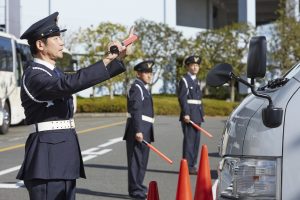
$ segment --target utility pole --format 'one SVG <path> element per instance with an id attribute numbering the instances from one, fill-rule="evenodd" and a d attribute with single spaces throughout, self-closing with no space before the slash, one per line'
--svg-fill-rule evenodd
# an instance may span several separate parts
<path id="1" fill-rule="evenodd" d="M 10 0 L 5 0 L 5 32 L 7 32 L 8 34 L 9 28 L 9 16 L 8 18 L 9 14 L 9 2 L 8 1 Z"/>
<path id="2" fill-rule="evenodd" d="M 51 0 L 49 0 L 48 3 L 48 7 L 49 11 L 48 11 L 50 16 L 51 12 Z"/>
<path id="3" fill-rule="evenodd" d="M 166 23 L 166 0 L 164 0 L 164 5 L 163 6 L 164 12 L 163 10 L 164 14 L 163 12 L 164 16 L 164 21 L 163 21 L 165 25 Z"/>

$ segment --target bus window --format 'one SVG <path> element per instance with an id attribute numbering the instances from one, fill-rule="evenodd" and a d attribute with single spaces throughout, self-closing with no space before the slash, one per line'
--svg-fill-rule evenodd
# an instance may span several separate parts
<path id="1" fill-rule="evenodd" d="M 8 38 L 0 37 L 0 71 L 13 71 L 13 54 L 11 40 Z"/>
<path id="2" fill-rule="evenodd" d="M 20 43 L 16 43 L 17 51 L 17 65 L 16 69 L 17 81 L 18 86 L 22 85 L 21 84 L 21 78 L 23 71 L 28 66 L 28 62 L 33 59 L 30 51 L 30 47 L 26 44 Z"/>

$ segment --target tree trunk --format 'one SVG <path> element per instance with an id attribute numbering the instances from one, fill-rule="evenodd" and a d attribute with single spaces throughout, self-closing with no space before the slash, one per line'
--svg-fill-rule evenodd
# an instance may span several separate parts
<path id="1" fill-rule="evenodd" d="M 92 89 L 92 93 L 91 97 L 94 98 L 96 93 L 96 86 L 93 86 Z"/>
<path id="2" fill-rule="evenodd" d="M 113 86 L 113 84 L 110 84 L 109 87 L 110 99 L 114 99 Z"/>
<path id="3" fill-rule="evenodd" d="M 235 101 L 235 81 L 233 80 L 231 80 L 231 88 L 230 97 L 230 101 L 233 102 Z"/>

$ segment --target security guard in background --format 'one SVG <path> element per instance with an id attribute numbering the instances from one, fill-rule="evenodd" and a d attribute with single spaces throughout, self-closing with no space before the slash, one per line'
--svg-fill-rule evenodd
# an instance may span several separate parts
<path id="1" fill-rule="evenodd" d="M 137 78 L 131 86 L 127 98 L 128 117 L 127 120 L 124 138 L 122 139 L 126 140 L 127 155 L 128 169 L 128 186 L 129 196 L 135 199 L 145 199 L 147 196 L 147 187 L 143 185 L 143 181 L 145 176 L 149 155 L 149 148 L 141 142 L 144 140 L 150 143 L 154 141 L 153 127 L 154 119 L 153 103 L 151 94 L 146 87 L 147 84 L 151 83 L 152 77 L 152 68 L 155 62 L 151 61 L 143 61 L 135 66 L 134 69 L 137 74 Z"/>
<path id="2" fill-rule="evenodd" d="M 188 122 L 192 121 L 199 125 L 204 121 L 204 114 L 201 100 L 202 98 L 202 93 L 200 87 L 200 82 L 197 78 L 201 61 L 201 58 L 198 56 L 189 56 L 184 62 L 186 66 L 188 72 L 182 78 L 179 83 L 178 90 L 178 98 L 181 110 L 180 117 L 183 133 L 184 138 L 183 141 L 183 158 L 187 159 L 190 174 L 197 174 L 197 169 L 196 167 L 199 149 L 200 139 L 200 133 Z"/>
<path id="3" fill-rule="evenodd" d="M 65 74 L 55 67 L 55 61 L 63 56 L 62 50 L 64 45 L 60 33 L 66 31 L 66 29 L 62 30 L 57 26 L 58 11 L 51 15 L 35 23 L 26 30 L 21 37 L 21 39 L 27 39 L 34 58 L 24 72 L 22 79 L 21 97 L 22 105 L 25 109 L 26 123 L 30 125 L 32 129 L 31 133 L 26 141 L 24 162 L 16 178 L 23 180 L 28 191 L 31 200 L 75 200 L 75 195 L 76 181 L 79 177 L 86 178 L 79 144 L 75 129 L 75 124 L 73 118 L 73 113 L 72 94 L 109 79 L 125 71 L 125 67 L 122 60 L 126 55 L 126 48 L 121 46 L 119 42 L 110 43 L 117 46 L 120 52 L 120 55 L 109 53 L 103 59 L 88 67 L 80 70 L 73 74 Z"/>

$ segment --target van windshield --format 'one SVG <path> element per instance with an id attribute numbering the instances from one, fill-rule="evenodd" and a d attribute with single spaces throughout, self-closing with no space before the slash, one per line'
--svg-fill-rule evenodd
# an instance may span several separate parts
<path id="1" fill-rule="evenodd" d="M 296 75 L 300 70 L 300 62 L 296 64 L 284 75 L 284 78 L 290 79 Z"/>

